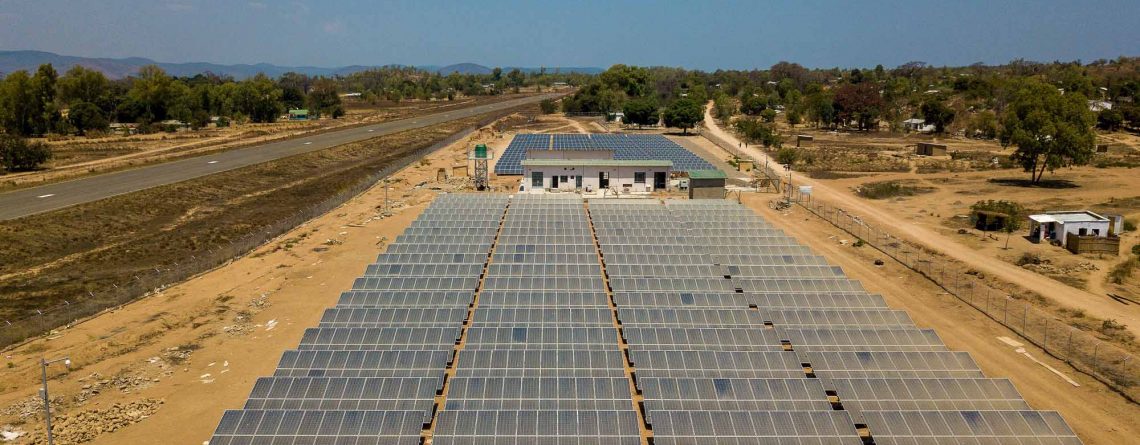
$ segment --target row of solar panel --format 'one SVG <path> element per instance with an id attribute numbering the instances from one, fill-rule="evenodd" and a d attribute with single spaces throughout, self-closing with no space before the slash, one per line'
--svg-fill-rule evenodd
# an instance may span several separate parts
<path id="1" fill-rule="evenodd" d="M 629 248 L 625 240 L 660 235 L 660 231 L 642 230 L 635 222 L 643 218 L 671 222 L 679 229 L 700 224 L 715 230 L 748 227 L 736 218 L 708 218 L 709 214 L 735 213 L 741 207 L 726 203 L 690 205 L 641 205 L 634 214 L 613 203 L 589 204 L 621 320 L 637 319 L 688 328 L 622 329 L 645 402 L 646 420 L 653 428 L 655 443 L 862 443 L 853 433 L 852 422 L 867 423 L 876 443 L 1080 443 L 1056 413 L 1031 411 L 1007 380 L 986 379 L 968 354 L 947 351 L 933 331 L 915 329 L 905 313 L 887 310 L 880 297 L 867 294 L 854 282 L 837 288 L 817 280 L 819 269 L 791 267 L 780 256 L 741 256 L 742 262 L 711 263 L 706 260 L 727 250 L 736 252 L 733 240 L 705 236 L 698 245 L 680 229 L 670 233 L 678 239 L 665 247 L 678 246 L 699 267 L 683 269 L 677 259 L 641 254 L 640 261 L 611 266 L 612 248 Z M 645 279 L 650 271 L 709 272 L 709 279 Z M 748 289 L 748 294 L 723 286 L 719 292 L 707 292 L 710 282 L 730 281 Z M 773 285 L 790 289 L 810 289 L 811 293 L 767 294 Z M 751 329 L 722 329 L 738 319 Z M 756 347 L 783 340 L 784 350 Z M 729 266 L 734 266 L 731 280 L 717 280 Z M 797 382 L 790 389 L 780 382 Z M 701 211 L 674 211 L 686 207 Z M 713 312 L 702 307 L 725 308 Z M 820 396 L 830 391 L 831 400 Z"/>
<path id="2" fill-rule="evenodd" d="M 210 443 L 215 445 L 262 444 L 419 444 L 422 429 L 430 423 L 436 396 L 443 391 L 446 368 L 454 359 L 454 347 L 474 301 L 475 292 L 508 200 L 505 196 L 458 197 L 445 195 L 437 199 L 356 282 L 356 289 L 342 294 L 337 306 L 326 311 L 318 327 L 306 330 L 298 349 L 285 352 L 273 377 L 259 378 L 243 410 L 226 412 Z"/>

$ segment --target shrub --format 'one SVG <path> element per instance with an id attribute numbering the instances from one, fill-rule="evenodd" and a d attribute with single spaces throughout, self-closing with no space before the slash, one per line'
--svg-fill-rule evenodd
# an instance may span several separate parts
<path id="1" fill-rule="evenodd" d="M 1044 261 L 1039 254 L 1027 252 L 1022 255 L 1016 262 L 1015 265 L 1022 266 L 1030 264 L 1037 265 L 1042 264 Z"/>
<path id="2" fill-rule="evenodd" d="M 543 114 L 552 114 L 556 112 L 556 103 L 551 99 L 545 99 L 540 102 L 540 109 Z"/>
<path id="3" fill-rule="evenodd" d="M 897 181 L 884 181 L 864 184 L 856 190 L 857 195 L 870 199 L 884 199 L 903 196 L 911 196 L 932 191 L 930 188 L 921 187 Z"/>
<path id="4" fill-rule="evenodd" d="M 40 142 L 28 143 L 26 139 L 11 135 L 0 135 L 0 164 L 9 171 L 33 170 L 52 158 L 52 151 L 44 144 Z"/>
<path id="5" fill-rule="evenodd" d="M 1123 224 L 1123 231 L 1135 231 L 1137 227 L 1136 222 L 1134 219 L 1126 219 Z"/>
<path id="6" fill-rule="evenodd" d="M 1125 280 L 1131 277 L 1134 269 L 1140 266 L 1140 257 L 1136 256 L 1132 256 L 1125 261 L 1118 264 L 1111 269 L 1108 275 L 1110 282 L 1117 284 L 1123 284 Z"/>
<path id="7" fill-rule="evenodd" d="M 776 160 L 781 164 L 787 165 L 791 165 L 795 164 L 799 157 L 799 153 L 795 148 L 789 147 L 785 147 L 778 150 L 776 154 Z"/>

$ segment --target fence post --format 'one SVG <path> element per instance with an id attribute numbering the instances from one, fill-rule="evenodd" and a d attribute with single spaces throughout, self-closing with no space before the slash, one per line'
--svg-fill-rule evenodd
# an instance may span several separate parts
<path id="1" fill-rule="evenodd" d="M 1043 347 L 1044 349 L 1048 350 L 1048 318 L 1045 318 L 1044 321 Z"/>
<path id="2" fill-rule="evenodd" d="M 1026 303 L 1023 303 L 1023 326 L 1022 333 L 1023 335 L 1027 335 L 1027 320 L 1029 305 L 1026 301 Z"/>
<path id="3" fill-rule="evenodd" d="M 1098 353 L 1100 342 L 1097 342 L 1094 346 L 1094 352 L 1093 356 L 1092 365 L 1094 371 L 1097 371 L 1097 363 Z"/>
<path id="4" fill-rule="evenodd" d="M 1009 297 L 1007 296 L 1004 303 L 1003 308 L 1003 324 L 1007 326 L 1008 328 L 1008 311 Z"/>

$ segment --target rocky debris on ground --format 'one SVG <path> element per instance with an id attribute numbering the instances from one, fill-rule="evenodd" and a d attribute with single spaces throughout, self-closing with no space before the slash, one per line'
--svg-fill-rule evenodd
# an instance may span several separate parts
<path id="1" fill-rule="evenodd" d="M 36 394 L 21 399 L 0 410 L 0 416 L 9 419 L 15 419 L 18 423 L 22 423 L 34 419 L 42 418 L 44 408 L 42 396 Z M 57 395 L 51 398 L 51 405 L 53 412 L 64 404 L 65 398 Z"/>
<path id="2" fill-rule="evenodd" d="M 223 332 L 232 336 L 242 336 L 247 334 L 253 330 L 252 317 L 257 313 L 272 305 L 268 300 L 268 295 L 263 293 L 249 302 L 248 309 L 238 311 L 234 316 L 233 320 L 234 324 L 222 327 Z"/>
<path id="3" fill-rule="evenodd" d="M 116 403 L 105 409 L 93 409 L 81 411 L 75 413 L 59 414 L 53 416 L 53 429 L 54 443 L 60 445 L 79 444 L 91 441 L 103 434 L 110 433 L 139 422 L 154 414 L 165 401 L 159 399 L 142 399 L 124 403 Z M 46 444 L 46 436 L 42 434 L 36 434 L 31 437 L 30 444 L 37 445 Z"/>
<path id="4" fill-rule="evenodd" d="M 1051 260 L 1045 259 L 1037 263 L 1028 263 L 1021 266 L 1022 268 L 1039 273 L 1049 275 L 1067 275 L 1099 270 L 1095 264 L 1083 261 L 1076 264 L 1060 265 L 1053 264 Z"/>
<path id="5" fill-rule="evenodd" d="M 110 378 L 106 378 L 97 372 L 78 380 L 82 383 L 79 393 L 74 396 L 74 402 L 78 405 L 82 405 L 92 398 L 110 389 L 114 389 L 122 393 L 129 393 L 141 390 L 152 386 L 161 380 L 157 377 L 151 377 L 141 373 L 134 373 L 122 372 Z"/>

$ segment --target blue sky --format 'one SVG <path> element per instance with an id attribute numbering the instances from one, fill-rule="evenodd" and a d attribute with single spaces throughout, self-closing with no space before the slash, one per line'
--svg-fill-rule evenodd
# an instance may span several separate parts
<path id="1" fill-rule="evenodd" d="M 964 65 L 976 62 L 1000 63 L 1019 58 L 1041 61 L 1109 58 L 1140 55 L 1140 1 L 1043 1 L 1031 2 L 975 1 L 672 1 L 445 1 L 135 0 L 0 0 L 0 49 L 35 49 L 70 55 L 101 57 L 146 57 L 165 62 L 266 63 L 321 66 L 400 64 L 429 65 L 473 62 L 491 66 L 607 66 L 617 63 L 676 66 L 709 70 L 719 68 L 765 68 L 783 59 L 812 67 L 870 67 L 880 63 L 889 68 L 915 59 L 937 65 Z"/>

